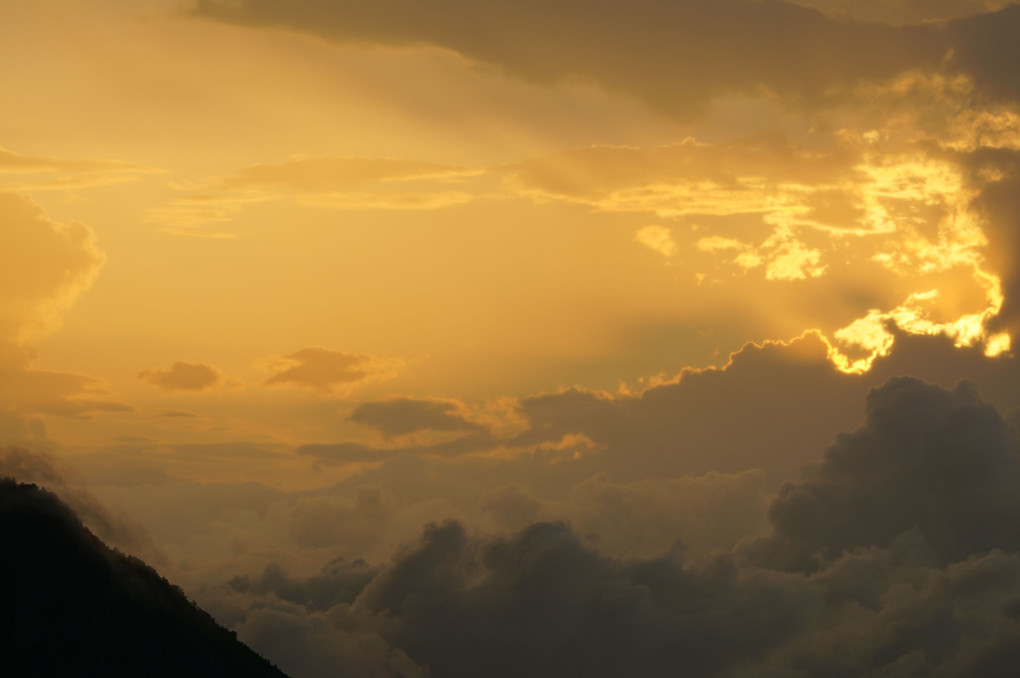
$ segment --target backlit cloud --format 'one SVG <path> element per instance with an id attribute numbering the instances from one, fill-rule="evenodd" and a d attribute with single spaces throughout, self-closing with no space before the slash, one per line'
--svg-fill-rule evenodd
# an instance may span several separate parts
<path id="1" fill-rule="evenodd" d="M 94 232 L 81 222 L 56 223 L 33 201 L 17 194 L 0 192 L 0 316 L 0 341 L 21 342 L 56 327 L 60 316 L 93 281 L 105 260 L 105 255 L 99 250 Z"/>

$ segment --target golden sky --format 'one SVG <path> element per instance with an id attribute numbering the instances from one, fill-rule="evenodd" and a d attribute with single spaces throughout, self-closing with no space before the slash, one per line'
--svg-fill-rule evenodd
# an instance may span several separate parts
<path id="1" fill-rule="evenodd" d="M 1015 53 L 1020 7 L 1001 0 L 711 0 L 558 1 L 42 0 L 0 6 L 0 442 L 42 449 L 107 503 L 133 514 L 160 542 L 166 567 L 202 582 L 237 570 L 251 551 L 311 568 L 342 541 L 344 555 L 385 558 L 429 521 L 452 517 L 487 529 L 519 529 L 532 518 L 567 516 L 593 533 L 605 527 L 605 548 L 616 554 L 652 553 L 672 527 L 632 533 L 598 524 L 585 509 L 610 490 L 644 492 L 646 507 L 684 492 L 675 527 L 700 549 L 725 548 L 762 527 L 765 499 L 843 431 L 859 425 L 863 395 L 896 374 L 949 386 L 966 377 L 1002 412 L 1020 404 L 1012 346 L 1020 327 L 1016 196 L 1020 190 L 1020 88 Z M 732 529 L 699 533 L 697 511 L 733 500 Z M 491 507 L 514 505 L 501 523 Z"/>

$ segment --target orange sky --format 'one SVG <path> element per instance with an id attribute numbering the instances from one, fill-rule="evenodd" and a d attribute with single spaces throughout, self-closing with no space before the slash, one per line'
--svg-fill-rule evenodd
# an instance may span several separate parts
<path id="1" fill-rule="evenodd" d="M 359 531 L 350 552 L 384 557 L 428 521 L 452 516 L 485 526 L 484 496 L 513 485 L 557 503 L 598 476 L 616 484 L 724 473 L 770 493 L 839 432 L 859 423 L 862 394 L 896 373 L 949 385 L 966 376 L 1001 409 L 1020 404 L 1010 384 L 1016 326 L 1016 188 L 1020 179 L 1020 97 L 998 26 L 1015 24 L 1018 8 L 993 0 L 751 2 L 593 2 L 586 13 L 538 2 L 340 3 L 200 0 L 44 0 L 0 9 L 0 423 L 0 441 L 43 449 L 106 501 L 150 522 L 171 568 L 225 573 L 247 548 L 261 548 L 311 566 L 334 536 L 294 544 L 294 512 L 358 512 L 365 487 L 378 488 L 391 510 L 378 539 Z M 259 518 L 242 508 L 195 538 L 158 516 L 199 495 L 219 512 L 248 480 L 274 494 Z M 733 431 L 734 411 L 755 418 L 756 432 Z"/>

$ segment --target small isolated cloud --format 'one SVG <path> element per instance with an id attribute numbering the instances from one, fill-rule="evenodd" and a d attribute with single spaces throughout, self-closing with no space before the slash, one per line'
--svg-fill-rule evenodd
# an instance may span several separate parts
<path id="1" fill-rule="evenodd" d="M 311 347 L 283 356 L 275 362 L 275 368 L 280 370 L 264 382 L 268 386 L 283 385 L 291 385 L 311 388 L 325 392 L 332 392 L 375 378 L 386 378 L 394 376 L 403 369 L 403 362 L 399 360 L 379 358 L 371 355 L 339 352 L 320 347 Z"/>
<path id="2" fill-rule="evenodd" d="M 661 254 L 666 257 L 671 257 L 677 252 L 677 246 L 673 239 L 670 231 L 666 227 L 655 225 L 651 225 L 642 228 L 637 231 L 635 236 L 635 240 L 645 246 Z"/>
<path id="3" fill-rule="evenodd" d="M 219 385 L 224 382 L 224 376 L 216 367 L 201 363 L 189 363 L 177 361 L 168 369 L 160 369 L 144 370 L 137 372 L 135 376 L 140 379 L 167 391 L 203 391 Z"/>

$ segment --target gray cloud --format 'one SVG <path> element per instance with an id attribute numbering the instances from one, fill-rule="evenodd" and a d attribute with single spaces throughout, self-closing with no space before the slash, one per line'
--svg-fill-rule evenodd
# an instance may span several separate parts
<path id="1" fill-rule="evenodd" d="M 463 411 L 463 405 L 455 401 L 406 398 L 395 398 L 389 400 L 370 402 L 358 406 L 348 418 L 352 421 L 371 427 L 386 435 L 397 436 L 424 431 L 485 433 L 487 429 L 479 424 L 468 420 Z"/>
<path id="2" fill-rule="evenodd" d="M 970 76 L 988 93 L 1015 101 L 1017 70 L 1011 55 L 1020 8 L 1009 6 L 996 13 L 967 17 L 945 25 L 893 26 L 855 22 L 787 2 L 742 0 L 686 1 L 643 0 L 624 4 L 603 0 L 581 6 L 571 2 L 491 2 L 483 4 L 454 0 L 424 4 L 402 0 L 380 3 L 333 3 L 322 0 L 226 2 L 199 0 L 193 11 L 195 15 L 243 25 L 287 28 L 313 33 L 338 42 L 402 45 L 432 45 L 447 48 L 529 80 L 547 83 L 574 77 L 635 95 L 654 108 L 675 116 L 690 116 L 713 97 L 735 91 L 753 93 L 761 88 L 792 100 L 819 101 L 862 80 L 880 81 L 913 69 L 940 73 L 946 66 Z"/>
<path id="3" fill-rule="evenodd" d="M 617 559 L 584 543 L 576 526 L 538 521 L 509 536 L 478 536 L 454 521 L 430 526 L 418 544 L 399 553 L 380 568 L 338 559 L 312 577 L 294 577 L 275 567 L 232 582 L 233 595 L 249 596 L 232 610 L 241 627 L 284 605 L 288 624 L 320 629 L 295 636 L 298 645 L 326 631 L 374 638 L 437 676 L 790 676 L 1007 676 L 1020 669 L 1020 495 L 1020 442 L 1017 431 L 966 382 L 951 391 L 913 379 L 896 378 L 868 395 L 863 426 L 839 437 L 823 456 L 782 489 L 768 510 L 773 534 L 747 542 L 702 566 L 686 563 L 678 549 L 639 558 Z M 268 637 L 253 644 L 275 660 Z M 622 493 L 602 479 L 599 491 Z"/>
<path id="4" fill-rule="evenodd" d="M 1020 545 L 1020 453 L 1016 433 L 992 407 L 981 400 L 974 385 L 964 381 L 951 392 L 910 378 L 897 378 L 867 396 L 865 425 L 852 433 L 842 434 L 820 462 L 806 468 L 801 479 L 783 487 L 769 511 L 776 533 L 752 548 L 762 561 L 784 569 L 815 570 L 846 551 L 872 546 L 885 546 L 906 530 L 917 529 L 940 563 L 955 562 L 993 548 L 1016 550 Z"/>

